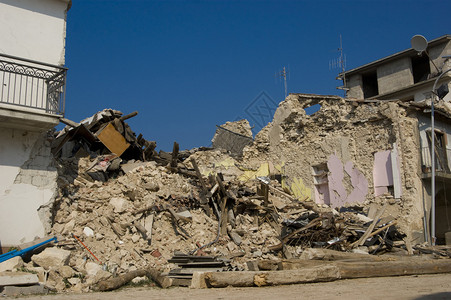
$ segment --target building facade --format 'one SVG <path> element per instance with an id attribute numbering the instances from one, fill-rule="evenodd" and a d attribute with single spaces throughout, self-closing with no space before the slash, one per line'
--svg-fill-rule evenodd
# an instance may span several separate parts
<path id="1" fill-rule="evenodd" d="M 55 198 L 57 173 L 50 150 L 50 138 L 48 130 L 57 125 L 64 112 L 66 77 L 67 70 L 64 66 L 66 25 L 67 13 L 71 5 L 71 0 L 0 0 L 0 33 L 2 40 L 0 47 L 0 227 L 0 247 L 5 248 L 31 241 L 36 237 L 43 237 L 49 228 L 51 204 Z"/>
<path id="2" fill-rule="evenodd" d="M 436 228 L 436 236 L 438 243 L 444 244 L 446 232 L 451 232 L 451 203 L 450 199 L 451 191 L 450 185 L 451 181 L 450 163 L 451 145 L 449 138 L 451 134 L 451 103 L 451 94 L 447 92 L 451 86 L 451 56 L 451 35 L 446 35 L 428 42 L 426 51 L 419 53 L 413 49 L 408 49 L 343 73 L 339 75 L 348 98 L 352 99 L 379 100 L 398 100 L 405 103 L 409 103 L 411 109 L 416 108 L 416 113 L 420 158 L 418 172 L 422 182 L 423 190 L 420 198 L 424 200 L 424 228 L 430 234 L 433 221 Z M 435 216 L 431 217 L 432 197 L 432 166 L 431 153 L 435 147 Z M 433 98 L 436 110 L 434 114 L 435 123 L 434 134 L 432 134 L 431 102 Z M 433 93 L 434 83 L 437 90 Z M 437 91 L 440 86 L 441 91 Z"/>

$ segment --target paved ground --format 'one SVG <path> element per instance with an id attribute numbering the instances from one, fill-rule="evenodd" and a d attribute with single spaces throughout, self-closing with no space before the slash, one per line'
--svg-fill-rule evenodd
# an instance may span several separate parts
<path id="1" fill-rule="evenodd" d="M 112 292 L 80 294 L 61 294 L 55 295 L 22 297 L 29 300 L 51 300 L 55 299 L 70 300 L 86 300 L 90 299 L 99 300 L 128 299 L 138 300 L 151 299 L 194 299 L 198 300 L 215 299 L 272 299 L 276 300 L 283 299 L 380 299 L 451 299 L 451 274 L 443 274 L 441 275 L 433 275 L 390 277 L 344 280 L 326 283 L 304 284 L 272 287 L 205 289 L 196 290 L 185 288 L 175 288 L 165 289 L 140 287 L 136 288 L 125 288 Z"/>

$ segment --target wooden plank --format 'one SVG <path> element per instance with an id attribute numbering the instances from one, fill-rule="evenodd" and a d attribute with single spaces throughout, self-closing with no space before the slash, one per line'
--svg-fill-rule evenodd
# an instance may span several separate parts
<path id="1" fill-rule="evenodd" d="M 206 194 L 208 193 L 208 189 L 200 171 L 197 164 L 196 160 L 193 158 L 191 158 L 191 162 L 195 171 L 197 175 L 202 188 L 202 191 Z"/>
<path id="2" fill-rule="evenodd" d="M 228 214 L 227 205 L 228 197 L 223 197 L 221 205 L 221 212 L 220 210 L 221 218 L 221 225 L 220 234 L 224 236 L 225 235 L 227 235 Z"/>
<path id="3" fill-rule="evenodd" d="M 178 162 L 179 144 L 176 142 L 174 142 L 173 147 L 173 149 L 171 157 L 171 162 L 170 164 L 171 168 L 176 169 L 177 167 Z"/>
<path id="4" fill-rule="evenodd" d="M 124 121 L 133 117 L 137 115 L 138 113 L 138 111 L 135 111 L 127 115 L 123 116 L 119 118 L 122 121 Z"/>
<path id="5" fill-rule="evenodd" d="M 211 216 L 213 212 L 208 204 L 208 199 L 206 195 L 209 193 L 208 189 L 200 171 L 197 164 L 196 160 L 193 158 L 191 158 L 191 162 L 201 185 L 201 191 L 199 194 L 201 207 L 206 211 L 207 216 Z"/>
<path id="6" fill-rule="evenodd" d="M 386 204 L 378 211 L 372 223 L 371 224 L 359 240 L 351 244 L 351 249 L 352 248 L 363 245 L 364 244 L 366 240 L 372 232 L 374 228 L 378 222 L 383 213 L 384 213 L 386 208 L 388 204 Z"/>
<path id="7" fill-rule="evenodd" d="M 390 276 L 413 275 L 430 274 L 451 273 L 451 260 L 447 259 L 439 260 L 419 260 L 411 259 L 413 260 L 399 261 L 373 262 L 338 262 L 334 263 L 340 268 L 340 275 L 342 279 L 360 278 L 381 277 Z"/>
<path id="8" fill-rule="evenodd" d="M 106 127 L 96 133 L 97 138 L 107 147 L 109 151 L 119 156 L 123 154 L 123 153 L 130 145 L 125 139 L 114 127 L 110 122 Z"/>
<path id="9" fill-rule="evenodd" d="M 269 186 L 263 182 L 261 182 L 261 189 L 262 195 L 264 198 L 264 206 L 267 207 L 269 203 Z"/>
<path id="10" fill-rule="evenodd" d="M 148 268 L 147 271 L 147 276 L 149 277 L 161 287 L 163 288 L 167 288 L 171 286 L 172 284 L 172 279 L 166 276 L 162 275 L 162 273 L 156 269 L 150 268 Z"/>
<path id="11" fill-rule="evenodd" d="M 330 261 L 349 260 L 372 261 L 399 260 L 399 256 L 387 255 L 380 256 L 367 254 L 356 253 L 337 251 L 329 249 L 317 248 L 309 248 L 304 250 L 299 259 L 291 260 L 295 263 L 300 260 L 319 260 Z"/>
<path id="12" fill-rule="evenodd" d="M 131 271 L 125 274 L 123 274 L 117 277 L 111 278 L 107 280 L 101 281 L 95 286 L 94 290 L 101 291 L 109 291 L 114 290 L 126 284 L 135 278 L 138 277 L 147 275 L 147 271 L 143 269 L 139 270 Z"/>
<path id="13" fill-rule="evenodd" d="M 209 272 L 205 273 L 205 280 L 208 287 L 225 287 L 229 286 L 240 287 L 263 286 L 292 284 L 328 281 L 336 280 L 340 278 L 339 270 L 336 266 L 330 265 L 326 265 L 322 266 L 317 266 L 300 270 L 274 271 L 250 271 L 228 272 Z"/>
<path id="14" fill-rule="evenodd" d="M 268 249 L 274 251 L 282 250 L 284 244 L 286 244 L 289 240 L 290 238 L 303 231 L 311 228 L 316 226 L 320 224 L 322 219 L 323 218 L 319 217 L 315 219 L 314 219 L 308 224 L 305 226 L 294 231 L 283 238 L 281 243 L 278 244 L 273 246 L 269 246 Z"/>
<path id="15" fill-rule="evenodd" d="M 71 120 L 64 118 L 60 118 L 60 122 L 74 128 L 78 127 L 81 124 L 76 122 L 75 122 Z"/>

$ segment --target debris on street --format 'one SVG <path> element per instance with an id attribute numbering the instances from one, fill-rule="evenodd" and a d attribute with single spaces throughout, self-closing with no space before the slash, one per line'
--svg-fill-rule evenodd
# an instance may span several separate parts
<path id="1" fill-rule="evenodd" d="M 362 276 L 381 276 L 381 270 L 389 269 L 392 275 L 451 271 L 449 262 L 437 262 L 434 258 L 451 256 L 447 249 L 412 243 L 410 236 L 400 229 L 398 216 L 390 214 L 388 204 L 380 205 L 347 204 L 339 207 L 316 202 L 310 197 L 306 197 L 298 179 L 271 158 L 262 131 L 254 141 L 249 123 L 245 120 L 230 122 L 218 127 L 213 142 L 213 148 L 199 148 L 181 151 L 178 143 L 174 143 L 172 152 L 156 151 L 156 143 L 134 133 L 125 121 L 138 113 L 127 114 L 111 109 L 106 109 L 78 123 L 65 119 L 67 126 L 55 136 L 53 151 L 58 171 L 58 195 L 53 209 L 51 234 L 59 237 L 56 245 L 41 252 L 37 251 L 30 259 L 10 266 L 9 271 L 26 270 L 37 274 L 40 283 L 50 290 L 81 292 L 114 290 L 137 278 L 147 277 L 163 288 L 173 285 L 201 287 L 246 286 L 258 286 L 332 280 Z M 412 256 L 420 257 L 410 268 Z M 316 177 L 323 176 L 318 166 Z M 291 130 L 283 125 L 286 135 Z"/>

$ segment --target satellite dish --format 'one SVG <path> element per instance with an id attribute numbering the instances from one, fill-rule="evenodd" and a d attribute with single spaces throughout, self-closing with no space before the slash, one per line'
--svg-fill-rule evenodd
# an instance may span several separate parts
<path id="1" fill-rule="evenodd" d="M 412 48 L 419 52 L 421 52 L 425 51 L 428 45 L 428 43 L 425 37 L 421 35 L 416 35 L 412 37 L 411 42 Z"/>

